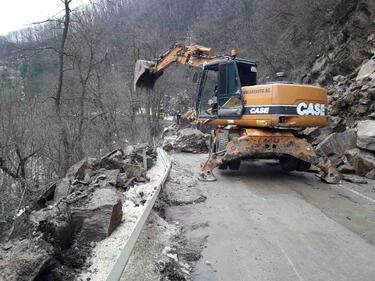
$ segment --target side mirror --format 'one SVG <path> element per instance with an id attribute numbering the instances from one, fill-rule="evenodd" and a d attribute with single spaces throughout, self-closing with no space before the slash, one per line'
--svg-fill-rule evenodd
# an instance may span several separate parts
<path id="1" fill-rule="evenodd" d="M 192 82 L 196 84 L 199 82 L 199 75 L 200 73 L 196 71 L 196 73 L 195 71 L 193 77 Z"/>

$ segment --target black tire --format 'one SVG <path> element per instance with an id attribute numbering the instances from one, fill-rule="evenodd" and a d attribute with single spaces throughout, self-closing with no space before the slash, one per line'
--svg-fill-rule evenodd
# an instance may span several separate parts
<path id="1" fill-rule="evenodd" d="M 241 159 L 235 159 L 237 160 L 230 161 L 228 164 L 230 170 L 239 170 L 241 165 Z"/>
<path id="2" fill-rule="evenodd" d="M 297 170 L 299 162 L 299 160 L 298 159 L 291 156 L 283 156 L 282 158 L 281 156 L 279 163 L 280 161 L 281 168 L 285 171 L 293 171 Z"/>
<path id="3" fill-rule="evenodd" d="M 307 161 L 299 160 L 298 164 L 297 171 L 303 171 L 301 172 L 309 170 L 311 166 L 311 163 L 305 162 Z"/>
<path id="4" fill-rule="evenodd" d="M 228 163 L 224 163 L 224 164 L 218 166 L 218 169 L 221 170 L 226 170 L 228 167 Z"/>

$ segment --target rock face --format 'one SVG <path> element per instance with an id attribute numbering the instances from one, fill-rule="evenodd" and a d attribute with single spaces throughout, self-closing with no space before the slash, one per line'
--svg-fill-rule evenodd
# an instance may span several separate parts
<path id="1" fill-rule="evenodd" d="M 208 143 L 209 136 L 196 129 L 191 128 L 187 128 L 180 131 L 179 132 L 178 136 L 173 146 L 175 150 L 183 152 L 194 153 L 204 153 L 208 152 L 208 146 L 207 141 Z"/>
<path id="2" fill-rule="evenodd" d="M 368 150 L 375 151 L 375 121 L 373 120 L 365 120 L 367 121 L 363 121 L 359 122 L 357 127 L 358 131 L 357 146 L 362 149 Z"/>

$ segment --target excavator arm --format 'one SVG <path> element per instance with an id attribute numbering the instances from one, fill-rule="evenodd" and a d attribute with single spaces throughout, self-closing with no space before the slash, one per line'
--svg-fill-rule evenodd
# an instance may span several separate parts
<path id="1" fill-rule="evenodd" d="M 217 61 L 222 59 L 226 56 L 223 55 L 219 56 L 211 56 L 212 50 L 209 48 L 193 44 L 194 45 L 190 45 L 176 44 L 174 47 L 168 50 L 161 55 L 157 60 L 153 61 L 138 60 L 135 65 L 134 87 L 147 88 L 153 88 L 154 85 L 157 79 L 162 75 L 164 70 L 174 63 L 177 63 L 191 67 L 198 67 L 205 63 Z"/>

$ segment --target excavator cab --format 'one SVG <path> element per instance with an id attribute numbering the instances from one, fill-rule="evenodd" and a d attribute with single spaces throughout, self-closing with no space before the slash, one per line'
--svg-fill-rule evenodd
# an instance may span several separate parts
<path id="1" fill-rule="evenodd" d="M 244 103 L 241 94 L 241 88 L 245 86 L 252 86 L 257 84 L 257 66 L 255 62 L 234 58 L 226 58 L 222 60 L 210 63 L 204 65 L 200 80 L 196 108 L 199 118 L 212 119 L 222 118 L 229 119 L 234 119 L 238 118 L 243 114 L 244 108 Z"/>

